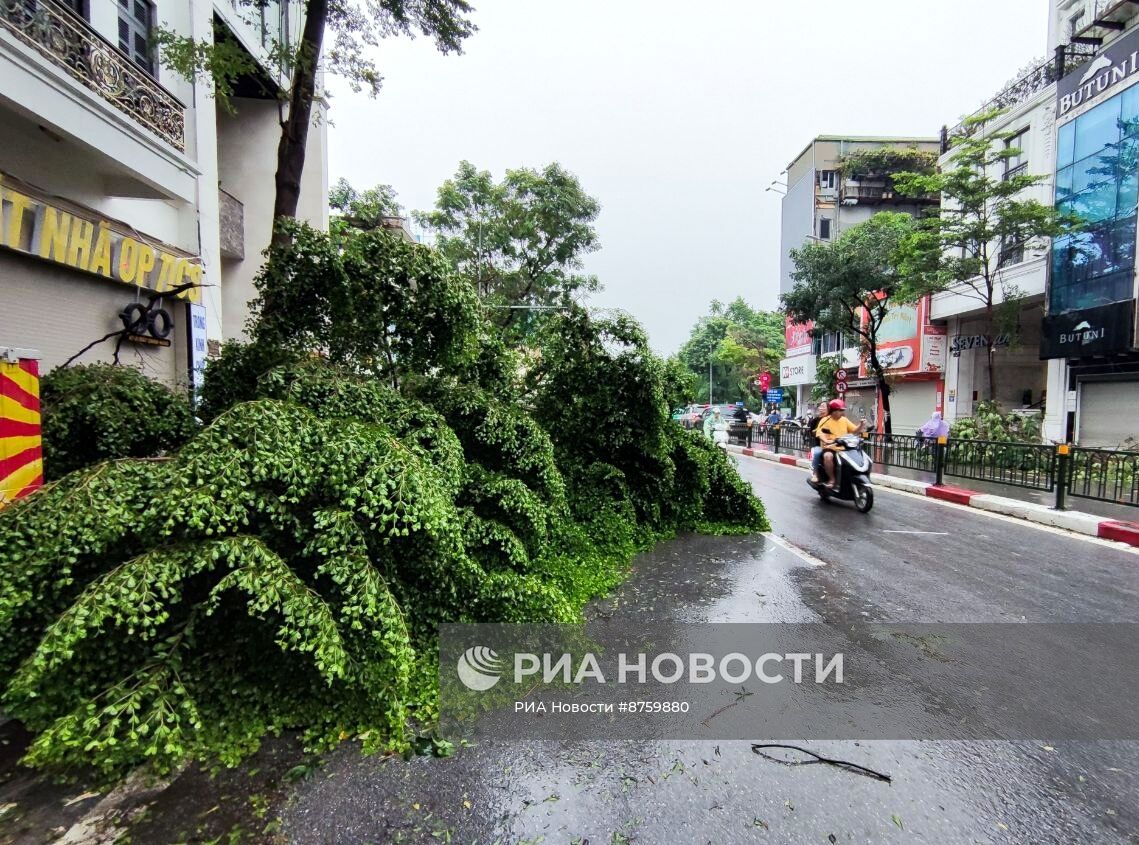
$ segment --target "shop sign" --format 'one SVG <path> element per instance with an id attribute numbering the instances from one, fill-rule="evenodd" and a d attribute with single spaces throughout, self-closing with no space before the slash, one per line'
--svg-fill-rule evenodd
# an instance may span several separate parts
<path id="1" fill-rule="evenodd" d="M 917 305 L 891 305 L 878 329 L 876 340 L 877 359 L 883 369 L 897 373 L 918 372 L 921 368 L 922 340 L 918 328 L 924 321 L 925 312 L 924 300 Z M 865 378 L 871 373 L 865 361 L 861 361 L 858 374 Z M 867 322 L 866 315 L 863 311 L 862 320 L 864 327 Z"/>
<path id="2" fill-rule="evenodd" d="M 189 330 L 188 333 L 190 377 L 193 396 L 198 396 L 204 382 L 204 373 L 208 355 L 206 310 L 204 306 L 196 303 L 186 303 Z"/>
<path id="3" fill-rule="evenodd" d="M 1132 300 L 1063 314 L 1046 316 L 1043 321 L 1040 354 L 1040 359 L 1065 358 L 1074 358 L 1127 350 L 1131 347 Z"/>
<path id="4" fill-rule="evenodd" d="M 973 335 L 955 335 L 952 340 L 950 350 L 953 356 L 959 358 L 963 350 L 988 348 L 990 344 L 989 338 L 981 334 Z M 994 337 L 991 344 L 993 349 L 1008 347 L 1012 341 L 1008 334 L 1002 334 Z"/>
<path id="5" fill-rule="evenodd" d="M 1133 30 L 1106 47 L 1091 61 L 1081 66 L 1057 82 L 1057 117 L 1062 120 L 1074 110 L 1115 93 L 1131 84 L 1139 73 L 1139 35 Z"/>
<path id="6" fill-rule="evenodd" d="M 790 386 L 813 383 L 815 381 L 817 360 L 814 356 L 799 356 L 792 358 L 785 358 L 780 363 L 780 384 L 784 386 Z"/>
<path id="7" fill-rule="evenodd" d="M 198 260 L 171 247 L 150 242 L 125 224 L 103 218 L 94 210 L 49 198 L 33 188 L 0 173 L 0 246 L 111 280 L 160 292 L 188 283 L 202 283 L 202 267 Z M 177 295 L 195 303 L 201 299 L 201 288 L 192 288 Z"/>
<path id="8" fill-rule="evenodd" d="M 925 325 L 923 329 L 922 346 L 922 372 L 940 373 L 944 371 L 946 364 L 946 351 L 947 329 L 942 326 Z"/>

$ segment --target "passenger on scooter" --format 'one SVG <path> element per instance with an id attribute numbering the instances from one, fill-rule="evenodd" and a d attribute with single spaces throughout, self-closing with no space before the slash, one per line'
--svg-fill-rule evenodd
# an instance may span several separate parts
<path id="1" fill-rule="evenodd" d="M 867 421 L 864 417 L 857 426 L 844 415 L 845 404 L 840 398 L 828 402 L 829 415 L 820 422 L 815 432 L 823 449 L 823 466 L 830 490 L 838 490 L 837 475 L 835 468 L 836 439 L 851 434 L 860 434 L 866 429 Z"/>
<path id="2" fill-rule="evenodd" d="M 813 484 L 818 482 L 822 466 L 823 449 L 815 432 L 820 423 L 829 415 L 828 403 L 824 400 L 818 403 L 814 415 L 805 421 L 805 428 L 807 444 L 810 448 L 810 456 L 812 471 L 811 480 Z"/>

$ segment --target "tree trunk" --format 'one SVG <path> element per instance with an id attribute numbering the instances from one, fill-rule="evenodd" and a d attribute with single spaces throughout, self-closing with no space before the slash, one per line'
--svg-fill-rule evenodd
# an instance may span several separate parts
<path id="1" fill-rule="evenodd" d="M 881 396 L 883 416 L 883 430 L 887 443 L 892 440 L 892 422 L 890 412 L 890 404 L 889 397 L 891 388 L 887 381 L 883 370 L 877 357 L 876 349 L 871 351 L 870 362 L 876 378 L 878 392 Z"/>
<path id="2" fill-rule="evenodd" d="M 996 338 L 994 332 L 995 328 L 994 309 L 991 294 L 986 306 L 986 344 L 988 383 L 988 398 L 991 402 L 996 400 L 997 392 L 995 358 L 995 344 Z"/>
<path id="3" fill-rule="evenodd" d="M 297 48 L 288 110 L 279 143 L 275 179 L 274 226 L 282 218 L 295 218 L 298 206 L 315 90 L 316 73 L 328 16 L 328 0 L 307 0 L 305 7 L 305 22 L 300 42 Z M 280 245 L 288 239 L 274 228 L 273 245 Z"/>

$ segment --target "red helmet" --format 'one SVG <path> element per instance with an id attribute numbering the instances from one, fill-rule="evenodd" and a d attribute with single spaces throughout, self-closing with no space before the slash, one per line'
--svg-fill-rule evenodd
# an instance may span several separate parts
<path id="1" fill-rule="evenodd" d="M 845 404 L 843 400 L 839 399 L 835 399 L 828 402 L 828 410 L 833 411 L 839 410 L 840 411 L 845 410 Z"/>

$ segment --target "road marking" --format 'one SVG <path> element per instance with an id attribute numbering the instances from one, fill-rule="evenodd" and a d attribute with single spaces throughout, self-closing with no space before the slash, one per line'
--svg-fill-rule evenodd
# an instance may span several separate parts
<path id="1" fill-rule="evenodd" d="M 883 530 L 883 533 L 900 534 L 925 535 L 929 535 L 948 536 L 949 532 L 928 531 L 910 530 Z"/>
<path id="2" fill-rule="evenodd" d="M 777 536 L 772 532 L 765 532 L 763 535 L 782 548 L 788 551 L 808 564 L 813 567 L 823 567 L 827 565 L 826 562 L 814 556 L 782 537 Z"/>

